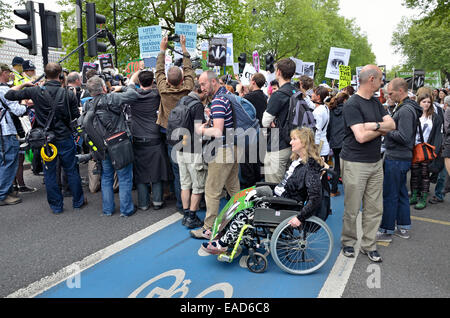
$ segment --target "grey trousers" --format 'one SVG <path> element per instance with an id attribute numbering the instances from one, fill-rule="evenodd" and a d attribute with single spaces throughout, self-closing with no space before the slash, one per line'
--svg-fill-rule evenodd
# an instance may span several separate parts
<path id="1" fill-rule="evenodd" d="M 342 246 L 354 246 L 357 240 L 356 219 L 361 208 L 362 211 L 362 231 L 361 248 L 366 251 L 372 251 L 376 250 L 376 234 L 379 228 L 381 222 L 383 211 L 383 161 L 381 160 L 375 163 L 363 163 L 341 160 L 341 169 L 343 185 L 345 194 L 344 201 L 344 209 L 343 226 L 341 240 Z"/>

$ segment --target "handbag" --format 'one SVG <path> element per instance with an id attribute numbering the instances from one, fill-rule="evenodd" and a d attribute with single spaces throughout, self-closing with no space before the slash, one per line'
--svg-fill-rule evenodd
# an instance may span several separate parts
<path id="1" fill-rule="evenodd" d="M 419 132 L 421 143 L 418 144 L 414 146 L 413 151 L 413 156 L 412 163 L 414 164 L 416 163 L 429 162 L 437 158 L 437 154 L 435 152 L 435 146 L 425 142 L 423 136 L 422 126 L 421 125 L 420 120 L 418 120 L 418 124 Z"/>
<path id="2" fill-rule="evenodd" d="M 48 131 L 56 111 L 56 104 L 54 104 L 54 100 L 58 100 L 58 95 L 65 91 L 62 89 L 60 89 L 53 100 L 44 86 L 41 91 L 48 104 L 52 107 L 51 111 L 47 119 L 46 124 L 44 128 L 39 127 L 30 129 L 26 136 L 26 140 L 32 149 L 39 149 L 43 147 L 46 143 L 52 143 L 55 139 L 55 135 L 52 131 Z"/>
<path id="3" fill-rule="evenodd" d="M 132 144 L 130 139 L 126 131 L 121 131 L 109 137 L 105 140 L 107 151 L 109 155 L 112 165 L 115 170 L 119 170 L 123 168 L 132 163 L 133 163 L 134 159 Z"/>

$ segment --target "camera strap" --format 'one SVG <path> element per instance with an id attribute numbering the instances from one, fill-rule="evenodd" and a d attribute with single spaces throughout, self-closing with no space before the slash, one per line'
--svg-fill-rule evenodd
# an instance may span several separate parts
<path id="1" fill-rule="evenodd" d="M 61 87 L 59 87 L 54 99 L 53 100 L 45 86 L 43 88 L 42 86 L 41 91 L 44 97 L 47 102 L 52 108 L 52 109 L 47 120 L 46 124 L 44 128 L 44 133 L 47 133 L 56 112 L 56 102 L 60 96 L 60 95 L 66 90 Z"/>

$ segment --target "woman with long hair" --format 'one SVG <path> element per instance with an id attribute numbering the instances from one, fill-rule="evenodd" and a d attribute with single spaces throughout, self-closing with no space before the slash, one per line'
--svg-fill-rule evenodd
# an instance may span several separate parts
<path id="1" fill-rule="evenodd" d="M 322 191 L 322 187 L 320 177 L 320 171 L 322 167 L 328 168 L 318 151 L 318 146 L 315 144 L 313 131 L 309 128 L 304 127 L 292 130 L 290 136 L 292 141 L 290 141 L 292 152 L 291 158 L 292 162 L 283 179 L 274 189 L 274 196 L 296 200 L 299 204 L 299 214 L 291 219 L 289 223 L 292 227 L 297 227 L 316 212 L 321 207 Z M 244 210 L 237 213 L 227 226 L 225 234 L 220 239 L 202 243 L 201 249 L 211 254 L 219 254 L 225 252 L 231 244 L 234 244 L 238 237 L 241 229 L 253 215 L 253 210 Z M 303 206 L 299 202 L 307 202 Z"/>
<path id="2" fill-rule="evenodd" d="M 433 103 L 432 93 L 423 89 L 418 95 L 417 102 L 423 109 L 422 115 L 419 119 L 423 135 L 423 141 L 436 146 L 442 145 L 442 126 L 443 122 L 441 117 L 435 111 Z M 415 205 L 414 208 L 418 210 L 424 209 L 426 207 L 430 186 L 430 179 L 429 162 L 423 162 L 421 163 L 413 163 L 411 166 L 411 174 L 410 185 L 411 191 L 410 204 Z M 422 142 L 418 128 L 416 136 L 416 145 Z M 437 150 L 437 153 L 440 153 L 440 146 Z"/>

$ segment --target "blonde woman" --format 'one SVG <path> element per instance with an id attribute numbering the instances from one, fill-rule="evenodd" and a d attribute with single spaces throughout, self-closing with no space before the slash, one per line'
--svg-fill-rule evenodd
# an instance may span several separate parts
<path id="1" fill-rule="evenodd" d="M 274 189 L 274 195 L 278 197 L 283 197 L 296 200 L 298 202 L 306 202 L 300 210 L 298 215 L 292 218 L 289 222 L 292 227 L 297 227 L 308 218 L 314 214 L 316 210 L 320 208 L 322 196 L 322 189 L 320 175 L 322 167 L 329 168 L 320 156 L 318 151 L 318 147 L 314 141 L 314 134 L 311 129 L 306 128 L 292 130 L 290 135 L 291 139 L 290 143 L 292 150 L 291 158 L 292 162 L 283 179 Z M 233 220 L 229 223 L 227 231 L 219 240 L 215 240 L 202 244 L 202 249 L 211 254 L 219 254 L 225 252 L 236 240 L 242 227 L 252 215 L 251 211 L 244 210 L 236 214 Z"/>

